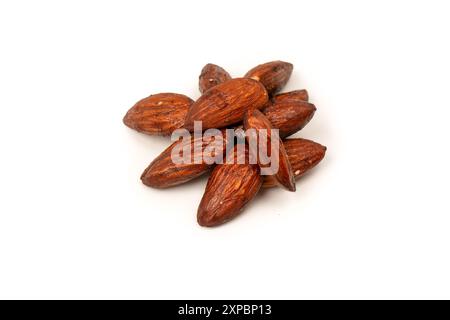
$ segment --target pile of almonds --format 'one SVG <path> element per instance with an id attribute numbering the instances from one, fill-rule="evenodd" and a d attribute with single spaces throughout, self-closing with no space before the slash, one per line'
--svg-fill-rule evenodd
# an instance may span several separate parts
<path id="1" fill-rule="evenodd" d="M 285 139 L 300 130 L 311 120 L 316 110 L 315 106 L 309 102 L 307 90 L 299 90 L 278 94 L 290 77 L 293 69 L 293 64 L 281 61 L 274 61 L 259 65 L 247 72 L 243 78 L 233 78 L 222 68 L 213 64 L 208 64 L 203 68 L 199 77 L 199 88 L 202 96 L 195 102 L 185 95 L 173 93 L 163 93 L 152 95 L 139 101 L 128 111 L 123 120 L 127 126 L 140 132 L 152 135 L 171 135 L 174 130 L 183 128 L 192 132 L 194 128 L 194 121 L 202 121 L 202 130 L 214 128 L 220 129 L 233 128 L 256 129 L 256 133 L 265 128 L 269 139 L 279 139 L 279 148 L 278 171 L 272 175 L 261 175 L 261 169 L 268 165 L 258 160 L 258 164 L 250 164 L 248 158 L 251 151 L 246 142 L 244 147 L 245 153 L 236 152 L 238 145 L 227 149 L 227 139 L 223 142 L 224 159 L 223 164 L 211 164 L 204 161 L 202 156 L 211 141 L 200 137 L 193 136 L 189 139 L 176 141 L 160 154 L 143 172 L 141 179 L 145 185 L 156 188 L 167 188 L 187 182 L 204 174 L 211 172 L 205 191 L 197 212 L 197 221 L 202 226 L 215 226 L 228 221 L 240 213 L 246 204 L 253 199 L 261 188 L 281 186 L 290 191 L 295 191 L 295 180 L 319 163 L 325 155 L 326 147 L 310 140 L 298 138 Z M 191 151 L 194 157 L 199 156 L 200 161 L 189 163 L 173 163 L 171 156 L 173 148 L 186 146 Z M 271 134 L 271 129 L 279 129 L 279 135 Z M 193 148 L 200 143 L 201 148 Z M 195 152 L 203 153 L 196 156 Z M 269 142 L 266 148 L 270 148 Z"/>

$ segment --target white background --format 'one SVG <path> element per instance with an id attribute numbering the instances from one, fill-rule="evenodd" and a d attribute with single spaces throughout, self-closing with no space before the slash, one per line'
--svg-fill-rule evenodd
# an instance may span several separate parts
<path id="1" fill-rule="evenodd" d="M 449 154 L 450 78 L 449 5 L 444 1 L 256 1 L 38 1 L 3 1 L 0 5 L 0 105 L 1 109 L 0 224 L 0 298 L 277 298 L 450 298 L 450 257 Z M 179 92 L 198 99 L 197 79 L 203 65 L 210 62 L 223 66 L 234 76 L 242 75 L 256 64 L 278 59 L 294 63 L 294 74 L 285 90 L 307 88 L 318 110 L 312 122 L 298 136 L 314 139 L 329 148 L 324 162 L 298 183 L 296 194 L 273 188 L 260 194 L 239 218 L 219 228 L 207 229 L 196 225 L 196 212 L 207 178 L 168 190 L 154 190 L 141 184 L 139 177 L 145 166 L 169 144 L 168 138 L 141 135 L 122 125 L 122 116 L 137 100 L 155 92 Z"/>

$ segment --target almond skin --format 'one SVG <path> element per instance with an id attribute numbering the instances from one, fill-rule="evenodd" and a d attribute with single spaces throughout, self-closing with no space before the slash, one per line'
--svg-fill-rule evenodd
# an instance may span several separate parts
<path id="1" fill-rule="evenodd" d="M 310 140 L 298 138 L 293 139 L 287 139 L 283 141 L 283 143 L 296 179 L 300 178 L 303 175 L 318 164 L 324 157 L 327 148 L 320 144 Z M 271 176 L 265 176 L 263 186 L 265 188 L 274 187 L 279 183 Z"/>
<path id="2" fill-rule="evenodd" d="M 162 93 L 158 94 L 152 95 L 139 101 L 128 111 L 123 119 L 125 125 L 140 132 L 152 135 L 169 135 L 176 129 L 182 127 L 190 106 L 193 104 L 193 100 L 184 95 L 173 93 Z"/>
<path id="3" fill-rule="evenodd" d="M 281 101 L 277 101 L 272 103 L 267 107 L 263 109 L 263 114 L 267 117 L 274 128 L 278 128 L 280 137 L 283 138 L 291 135 L 302 129 L 313 117 L 316 110 L 316 107 L 312 104 L 305 101 L 292 99 L 282 99 Z"/>
<path id="4" fill-rule="evenodd" d="M 288 100 L 292 100 L 296 101 L 300 100 L 305 101 L 309 101 L 309 95 L 307 91 L 308 90 L 303 89 L 301 90 L 296 90 L 284 93 L 276 94 L 278 95 L 273 96 L 272 101 L 273 103 L 282 102 Z"/>
<path id="5" fill-rule="evenodd" d="M 270 95 L 272 95 L 281 90 L 285 85 L 289 79 L 291 75 L 293 70 L 293 66 L 291 63 L 280 61 L 273 61 L 271 62 L 265 63 L 257 66 L 250 70 L 246 73 L 245 77 L 254 79 L 260 81 L 264 86 Z"/>
<path id="6" fill-rule="evenodd" d="M 179 164 L 172 161 L 171 155 L 173 148 L 178 147 L 181 149 L 188 143 L 191 151 L 191 158 L 192 160 L 203 155 L 205 148 L 210 145 L 210 142 L 206 141 L 201 137 L 197 138 L 193 136 L 187 141 L 182 140 L 176 141 L 165 150 L 156 158 L 154 159 L 141 175 L 141 181 L 147 186 L 155 188 L 166 188 L 178 185 L 187 182 L 200 176 L 210 171 L 215 164 L 208 164 L 203 161 L 200 163 L 191 162 L 186 164 L 182 163 Z M 195 154 L 196 150 L 194 147 L 196 142 L 200 142 L 202 147 L 200 153 L 201 154 Z M 226 142 L 224 142 L 223 147 L 222 154 L 225 154 L 226 146 Z"/>
<path id="7" fill-rule="evenodd" d="M 255 80 L 243 78 L 237 78 L 225 82 L 213 87 L 205 92 L 190 108 L 187 114 L 184 127 L 192 132 L 194 125 L 194 121 L 202 121 L 202 126 L 204 130 L 211 128 L 222 128 L 239 122 L 243 119 L 245 112 L 249 109 L 257 108 L 258 109 L 264 107 L 268 101 L 268 94 L 262 84 Z"/>
<path id="8" fill-rule="evenodd" d="M 267 145 L 258 145 L 258 148 L 266 148 L 269 152 L 266 151 L 265 154 L 271 154 L 272 152 L 270 149 L 272 139 L 280 139 L 272 135 L 272 126 L 270 122 L 264 115 L 261 111 L 254 109 L 247 112 L 244 119 L 244 127 L 246 130 L 251 129 L 256 129 L 257 132 L 262 129 L 267 130 L 267 139 L 268 137 Z M 288 158 L 286 151 L 281 140 L 279 140 L 279 156 L 278 171 L 273 176 L 280 185 L 284 186 L 287 190 L 291 191 L 295 191 L 295 181 L 293 172 L 290 164 Z M 259 163 L 260 167 L 269 167 L 270 164 L 265 165 L 260 162 L 258 158 L 256 153 L 255 156 Z M 250 152 L 256 152 L 258 150 L 250 150 Z"/>
<path id="9" fill-rule="evenodd" d="M 225 70 L 219 66 L 214 64 L 208 63 L 203 68 L 199 77 L 199 89 L 202 94 L 209 89 L 217 85 L 226 81 L 230 80 L 231 78 L 230 74 Z"/>
<path id="10" fill-rule="evenodd" d="M 245 146 L 245 159 L 241 159 L 245 164 L 237 164 L 238 156 L 236 152 L 236 146 L 228 156 L 235 160 L 232 165 L 227 163 L 217 165 L 212 172 L 207 184 L 206 188 L 198 209 L 197 218 L 199 225 L 209 227 L 217 226 L 226 222 L 237 216 L 248 202 L 253 199 L 258 192 L 262 184 L 262 179 L 258 165 L 254 165 L 248 164 L 248 148 Z M 244 156 L 240 155 L 239 159 Z"/>

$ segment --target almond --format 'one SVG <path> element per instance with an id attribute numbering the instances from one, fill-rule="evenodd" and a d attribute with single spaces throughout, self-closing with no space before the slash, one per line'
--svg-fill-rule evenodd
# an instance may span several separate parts
<path id="1" fill-rule="evenodd" d="M 312 104 L 305 101 L 292 99 L 281 99 L 281 101 L 276 100 L 263 109 L 263 113 L 269 120 L 273 128 L 278 128 L 280 137 L 283 138 L 293 134 L 302 129 L 312 118 L 317 108 Z"/>
<path id="2" fill-rule="evenodd" d="M 308 90 L 303 89 L 301 90 L 296 90 L 284 93 L 276 94 L 278 95 L 273 96 L 272 101 L 273 102 L 275 103 L 284 101 L 289 100 L 293 100 L 295 101 L 300 100 L 305 101 L 309 101 L 309 95 L 307 91 Z"/>
<path id="3" fill-rule="evenodd" d="M 298 138 L 293 139 L 289 139 L 283 140 L 283 143 L 288 156 L 289 161 L 291 165 L 295 178 L 299 178 L 309 170 L 316 166 L 324 157 L 327 148 L 320 144 L 310 140 Z M 265 176 L 263 186 L 264 188 L 273 187 L 278 184 L 276 180 L 270 176 Z"/>
<path id="4" fill-rule="evenodd" d="M 192 136 L 189 140 L 178 140 L 173 143 L 156 158 L 154 159 L 141 175 L 141 180 L 145 185 L 156 188 L 167 188 L 187 182 L 200 176 L 210 171 L 214 165 L 214 164 L 204 162 L 205 149 L 209 146 L 211 142 L 201 137 L 196 137 Z M 172 160 L 172 150 L 177 147 L 181 150 L 186 146 L 191 152 L 191 157 L 192 161 L 189 163 L 174 163 Z M 222 155 L 225 154 L 226 146 L 226 142 L 223 143 Z M 195 149 L 196 142 L 200 144 L 202 148 Z M 193 159 L 203 159 L 197 163 Z"/>
<path id="5" fill-rule="evenodd" d="M 280 61 L 273 61 L 271 62 L 265 63 L 257 66 L 250 70 L 246 73 L 245 77 L 254 79 L 261 82 L 264 86 L 270 95 L 272 95 L 281 90 L 285 85 L 289 79 L 291 75 L 293 70 L 293 66 L 291 63 Z"/>
<path id="6" fill-rule="evenodd" d="M 139 101 L 128 111 L 123 119 L 124 124 L 131 128 L 144 133 L 152 135 L 169 135 L 176 129 L 182 127 L 189 108 L 192 104 L 193 100 L 186 96 L 181 94 L 171 93 L 162 93 L 158 94 L 152 95 Z"/>
<path id="7" fill-rule="evenodd" d="M 236 78 L 220 84 L 206 91 L 190 108 L 186 117 L 184 127 L 192 132 L 194 125 L 194 121 L 202 121 L 202 126 L 204 130 L 211 128 L 222 128 L 239 122 L 243 119 L 245 112 L 249 109 L 257 108 L 258 109 L 264 107 L 268 100 L 268 94 L 264 87 L 257 81 L 251 79 L 241 78 Z"/>
<path id="8" fill-rule="evenodd" d="M 238 215 L 244 207 L 258 192 L 262 184 L 262 179 L 258 165 L 254 165 L 248 164 L 248 147 L 245 146 L 245 155 L 238 154 L 237 149 L 237 145 L 227 157 L 232 159 L 233 164 L 228 164 L 230 160 L 223 164 L 217 165 L 212 172 L 208 182 L 197 212 L 197 220 L 200 225 L 210 227 L 219 225 L 228 221 Z M 243 163 L 239 165 L 238 161 Z"/>
<path id="9" fill-rule="evenodd" d="M 250 150 L 258 161 L 261 168 L 265 167 L 269 167 L 273 164 L 262 164 L 258 155 L 258 151 L 259 149 L 263 148 L 263 154 L 270 155 L 274 152 L 270 149 L 272 139 L 279 139 L 279 137 L 273 135 L 272 130 L 272 126 L 269 120 L 257 109 L 247 111 L 244 120 L 244 127 L 246 130 L 255 128 L 259 136 L 259 130 L 264 129 L 267 133 L 267 144 L 265 145 L 258 144 L 258 150 L 252 150 Z M 290 191 L 295 191 L 295 183 L 294 174 L 290 165 L 286 151 L 281 140 L 278 141 L 279 146 L 278 167 L 278 171 L 273 176 L 280 184 Z"/>
<path id="10" fill-rule="evenodd" d="M 208 63 L 203 68 L 199 77 L 199 89 L 202 94 L 209 89 L 219 84 L 232 79 L 229 73 L 219 66 L 214 64 Z"/>

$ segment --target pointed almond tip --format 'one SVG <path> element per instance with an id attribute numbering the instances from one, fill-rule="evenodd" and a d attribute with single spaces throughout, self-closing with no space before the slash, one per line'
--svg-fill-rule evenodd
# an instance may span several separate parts
<path id="1" fill-rule="evenodd" d="M 129 111 L 128 111 L 122 119 L 122 121 L 124 124 L 126 126 L 130 128 L 132 128 L 132 127 Z"/>
<path id="2" fill-rule="evenodd" d="M 147 186 L 153 188 L 164 188 L 163 186 L 157 183 L 151 171 L 152 169 L 152 165 L 149 165 L 142 173 L 140 178 L 142 183 Z"/>
<path id="3" fill-rule="evenodd" d="M 293 64 L 289 62 L 284 62 L 283 60 L 283 62 L 287 67 L 288 69 L 293 70 L 294 66 Z"/>
<path id="4" fill-rule="evenodd" d="M 289 66 L 293 67 L 293 64 L 289 62 L 282 60 L 275 60 L 271 61 L 264 64 L 275 64 Z"/>
<path id="5" fill-rule="evenodd" d="M 150 169 L 150 166 L 146 168 L 143 172 L 140 177 L 141 181 L 145 184 L 144 180 L 146 179 L 147 173 Z"/>
<path id="6" fill-rule="evenodd" d="M 275 177 L 276 180 L 278 185 L 283 188 L 287 190 L 287 191 L 294 192 L 296 191 L 295 176 L 293 173 L 292 176 L 289 177 L 289 180 L 283 180 L 276 176 Z"/>
<path id="7" fill-rule="evenodd" d="M 155 183 L 154 182 L 152 178 L 146 176 L 141 178 L 141 181 L 145 186 L 156 189 L 165 189 L 169 187 L 169 186 L 159 184 Z"/>
<path id="8" fill-rule="evenodd" d="M 214 219 L 208 218 L 209 215 L 204 211 L 199 209 L 197 216 L 197 222 L 200 226 L 205 227 L 214 227 L 220 224 L 220 223 L 215 222 Z"/>
<path id="9" fill-rule="evenodd" d="M 326 146 L 319 143 L 315 142 L 311 140 L 310 140 L 313 146 L 318 150 L 322 151 L 324 154 L 327 150 L 327 147 Z"/>
<path id="10" fill-rule="evenodd" d="M 287 188 L 288 191 L 292 192 L 296 192 L 296 186 L 295 181 L 292 181 L 292 182 Z"/>
<path id="11" fill-rule="evenodd" d="M 305 101 L 309 101 L 309 92 L 305 89 L 301 90 L 303 91 Z"/>
<path id="12" fill-rule="evenodd" d="M 140 178 L 142 183 L 147 186 L 150 187 L 156 187 L 152 182 L 151 184 L 151 179 L 149 179 L 148 175 L 147 177 L 145 170 L 144 172 L 141 176 Z"/>
<path id="13" fill-rule="evenodd" d="M 208 64 L 205 64 L 201 71 L 201 73 L 199 77 L 200 77 L 204 74 L 209 71 L 209 69 L 213 68 L 217 65 L 215 65 L 211 63 L 206 63 Z"/>
<path id="14" fill-rule="evenodd" d="M 292 63 L 279 60 L 281 61 L 275 61 L 275 63 L 277 63 L 279 67 L 283 68 L 289 75 L 292 73 L 294 67 Z"/>
<path id="15" fill-rule="evenodd" d="M 127 112 L 122 119 L 122 122 L 128 127 L 134 130 L 138 130 L 139 126 L 137 121 L 136 120 L 136 110 L 135 106 L 132 106 Z"/>
<path id="16" fill-rule="evenodd" d="M 212 225 L 211 225 L 205 220 L 201 218 L 197 218 L 197 222 L 199 226 L 204 227 L 212 227 Z"/>

